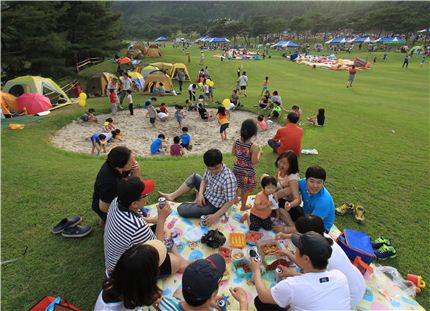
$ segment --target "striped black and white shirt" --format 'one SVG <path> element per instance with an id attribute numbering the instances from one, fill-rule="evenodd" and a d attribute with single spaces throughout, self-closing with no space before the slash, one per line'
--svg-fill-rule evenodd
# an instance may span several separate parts
<path id="1" fill-rule="evenodd" d="M 105 266 L 108 273 L 112 272 L 122 254 L 135 244 L 157 239 L 155 235 L 143 218 L 143 214 L 139 211 L 138 213 L 123 209 L 118 206 L 118 198 L 115 198 L 111 204 L 108 212 L 104 235 L 104 244 Z"/>

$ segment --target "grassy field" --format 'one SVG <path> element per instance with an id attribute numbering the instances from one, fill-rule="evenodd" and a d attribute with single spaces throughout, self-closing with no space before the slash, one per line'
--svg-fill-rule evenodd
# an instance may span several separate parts
<path id="1" fill-rule="evenodd" d="M 304 125 L 303 148 L 317 148 L 320 154 L 316 156 L 301 156 L 300 161 L 301 175 L 311 164 L 319 164 L 328 171 L 327 187 L 333 195 L 336 205 L 346 202 L 361 203 L 366 209 L 366 222 L 361 226 L 355 223 L 352 216 L 337 217 L 335 223 L 341 229 L 346 227 L 367 232 L 373 237 L 384 235 L 394 241 L 399 256 L 383 263 L 397 268 L 403 275 L 410 273 L 421 275 L 430 282 L 430 274 L 426 266 L 429 256 L 430 179 L 429 140 L 429 63 L 420 69 L 418 57 L 413 57 L 408 69 L 401 69 L 403 55 L 391 53 L 386 63 L 381 62 L 382 54 L 378 53 L 370 56 L 365 53 L 351 55 L 372 58 L 378 56 L 378 61 L 370 70 L 358 72 L 352 89 L 345 88 L 348 73 L 317 69 L 291 63 L 273 51 L 273 57 L 264 61 L 237 61 L 221 62 L 206 52 L 205 61 L 215 82 L 215 99 L 222 101 L 235 85 L 237 67 L 242 65 L 250 80 L 248 97 L 242 99 L 246 110 L 254 111 L 265 75 L 270 76 L 270 89 L 279 91 L 287 108 L 296 103 L 302 108 L 305 116 L 313 115 L 321 107 L 326 108 L 326 124 L 322 129 Z M 97 215 L 90 209 L 94 179 L 104 159 L 59 150 L 48 142 L 51 134 L 83 113 L 82 107 L 70 106 L 55 111 L 40 123 L 29 125 L 20 131 L 2 130 L 2 208 L 1 219 L 2 249 L 1 260 L 20 259 L 2 266 L 2 306 L 4 310 L 25 310 L 45 295 L 61 296 L 85 310 L 92 310 L 101 286 L 104 274 L 103 231 L 98 225 Z M 171 191 L 191 172 L 204 170 L 201 157 L 139 159 L 144 177 L 154 179 L 158 190 Z M 93 225 L 93 233 L 85 239 L 67 239 L 50 234 L 51 227 L 65 216 L 82 215 L 84 224 Z M 162 48 L 163 57 L 152 61 L 187 62 L 180 49 Z M 262 161 L 258 167 L 258 174 L 274 172 L 274 156 L 266 147 Z M 109 61 L 82 71 L 83 77 L 102 71 L 114 71 L 117 67 Z M 107 98 L 89 99 L 87 107 L 95 107 L 98 112 L 109 110 Z M 189 72 L 194 78 L 199 68 L 199 50 L 193 46 Z M 417 299 L 424 307 L 430 308 L 428 289 Z M 186 95 L 165 98 L 165 103 L 184 102 Z M 141 104 L 146 97 L 136 94 L 134 102 Z M 233 159 L 227 153 L 224 161 L 231 167 Z M 155 202 L 156 197 L 151 195 L 148 202 Z"/>

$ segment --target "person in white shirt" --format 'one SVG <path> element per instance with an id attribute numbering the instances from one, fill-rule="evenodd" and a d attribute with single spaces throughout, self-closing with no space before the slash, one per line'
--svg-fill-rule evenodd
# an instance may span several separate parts
<path id="1" fill-rule="evenodd" d="M 251 260 L 251 264 L 255 286 L 258 294 L 254 301 L 255 306 L 258 311 L 265 310 L 285 310 L 288 306 L 290 310 L 349 310 L 351 306 L 348 282 L 344 274 L 337 270 L 327 270 L 328 260 L 333 252 L 329 242 L 321 235 L 313 231 L 302 234 L 298 233 L 294 233 L 291 240 L 296 247 L 295 257 L 294 257 L 296 264 L 302 269 L 303 274 L 295 276 L 291 276 L 289 267 L 279 266 L 282 270 L 281 276 L 288 277 L 269 289 L 267 288 L 262 279 L 260 268 L 261 262 L 255 260 Z"/>
<path id="2" fill-rule="evenodd" d="M 365 292 L 365 281 L 360 271 L 352 264 L 347 256 L 340 246 L 330 238 L 330 236 L 324 232 L 324 225 L 323 221 L 319 216 L 313 215 L 306 215 L 298 218 L 295 223 L 296 229 L 299 233 L 305 233 L 311 231 L 316 232 L 328 239 L 332 249 L 332 254 L 328 261 L 327 271 L 336 269 L 342 272 L 346 277 L 348 281 L 350 292 L 351 308 L 355 309 L 362 299 Z M 294 255 L 288 250 L 280 252 L 291 258 L 290 260 L 294 261 Z M 300 273 L 295 274 L 299 275 Z"/>
<path id="3" fill-rule="evenodd" d="M 246 76 L 246 72 L 243 72 L 241 76 L 238 79 L 238 83 L 240 87 L 240 94 L 242 94 L 242 90 L 245 97 L 247 96 L 246 91 L 248 81 L 248 77 Z"/>
<path id="4" fill-rule="evenodd" d="M 99 295 L 93 311 L 111 311 L 142 310 L 141 306 L 150 306 L 157 300 L 161 298 L 162 291 L 157 285 L 157 280 L 160 274 L 160 267 L 165 260 L 167 255 L 167 251 L 164 243 L 158 240 L 149 240 L 144 243 L 136 244 L 122 254 L 115 268 L 112 272 L 110 277 L 104 281 L 102 290 Z"/>
<path id="5" fill-rule="evenodd" d="M 122 84 L 122 89 L 120 99 L 120 105 L 122 105 L 124 98 L 128 95 L 126 91 L 131 90 L 132 85 L 132 81 L 130 77 L 126 71 L 124 74 L 123 72 L 123 76 L 121 80 Z"/>

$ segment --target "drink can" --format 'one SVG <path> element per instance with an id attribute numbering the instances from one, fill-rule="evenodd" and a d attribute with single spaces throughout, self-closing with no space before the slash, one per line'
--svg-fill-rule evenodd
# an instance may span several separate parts
<path id="1" fill-rule="evenodd" d="M 162 197 L 161 196 L 158 200 L 158 204 L 160 209 L 162 209 L 166 204 L 166 199 Z"/>
<path id="2" fill-rule="evenodd" d="M 201 227 L 205 227 L 206 225 L 206 221 L 208 217 L 207 215 L 202 215 L 200 218 L 200 225 Z"/>
<path id="3" fill-rule="evenodd" d="M 225 299 L 223 298 L 222 298 L 217 301 L 217 305 L 221 311 L 226 311 L 227 309 L 227 304 Z"/>

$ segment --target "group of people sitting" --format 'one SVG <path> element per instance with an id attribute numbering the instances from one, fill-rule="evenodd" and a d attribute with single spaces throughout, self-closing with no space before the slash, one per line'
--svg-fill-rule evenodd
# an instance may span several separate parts
<path id="1" fill-rule="evenodd" d="M 187 192 L 196 191 L 196 201 L 182 203 L 176 208 L 180 217 L 198 219 L 205 215 L 205 226 L 210 227 L 218 222 L 233 205 L 240 203 L 240 209 L 243 214 L 241 221 L 248 221 L 250 230 L 276 230 L 278 239 L 290 238 L 296 249 L 295 254 L 288 250 L 279 255 L 286 256 L 300 268 L 299 272 L 280 265 L 282 280 L 270 289 L 263 282 L 260 262 L 251 260 L 253 279 L 257 293 L 253 303 L 258 310 L 283 310 L 287 307 L 301 310 L 340 309 L 345 310 L 356 306 L 364 294 L 364 279 L 339 246 L 327 235 L 334 223 L 335 208 L 331 193 L 325 188 L 326 172 L 321 166 L 311 166 L 306 170 L 304 178 L 300 178 L 298 157 L 300 153 L 300 144 L 295 146 L 284 140 L 282 133 L 287 130 L 287 137 L 301 137 L 301 129 L 297 127 L 297 114 L 290 112 L 286 127 L 279 130 L 280 144 L 269 143 L 279 155 L 274 164 L 276 172 L 273 176 L 263 175 L 260 179 L 261 191 L 257 194 L 253 205 L 248 205 L 248 196 L 256 187 L 257 181 L 255 168 L 262 156 L 261 149 L 251 141 L 257 132 L 256 120 L 249 119 L 242 122 L 240 138 L 233 143 L 232 152 L 236 158 L 232 170 L 224 163 L 222 153 L 217 149 L 210 149 L 203 154 L 203 161 L 206 167 L 203 176 L 193 172 L 175 191 L 169 193 L 158 191 L 158 196 L 167 199 L 164 206 L 157 205 L 158 216 L 148 215 L 145 208 L 147 196 L 155 189 L 153 180 L 142 180 L 140 167 L 131 150 L 124 146 L 113 147 L 98 174 L 94 187 L 92 208 L 99 215 L 104 226 L 104 246 L 106 279 L 96 303 L 95 310 L 112 310 L 137 309 L 143 306 L 153 305 L 157 310 L 209 310 L 217 304 L 219 283 L 226 269 L 225 259 L 217 254 L 191 262 L 180 255 L 174 244 L 166 247 L 163 242 L 166 236 L 166 220 L 172 211 L 172 202 Z M 162 291 L 157 285 L 157 280 L 176 273 L 182 272 L 182 295 L 163 296 Z M 249 297 L 242 287 L 230 288 L 231 295 L 239 302 L 240 310 L 248 310 Z"/>

